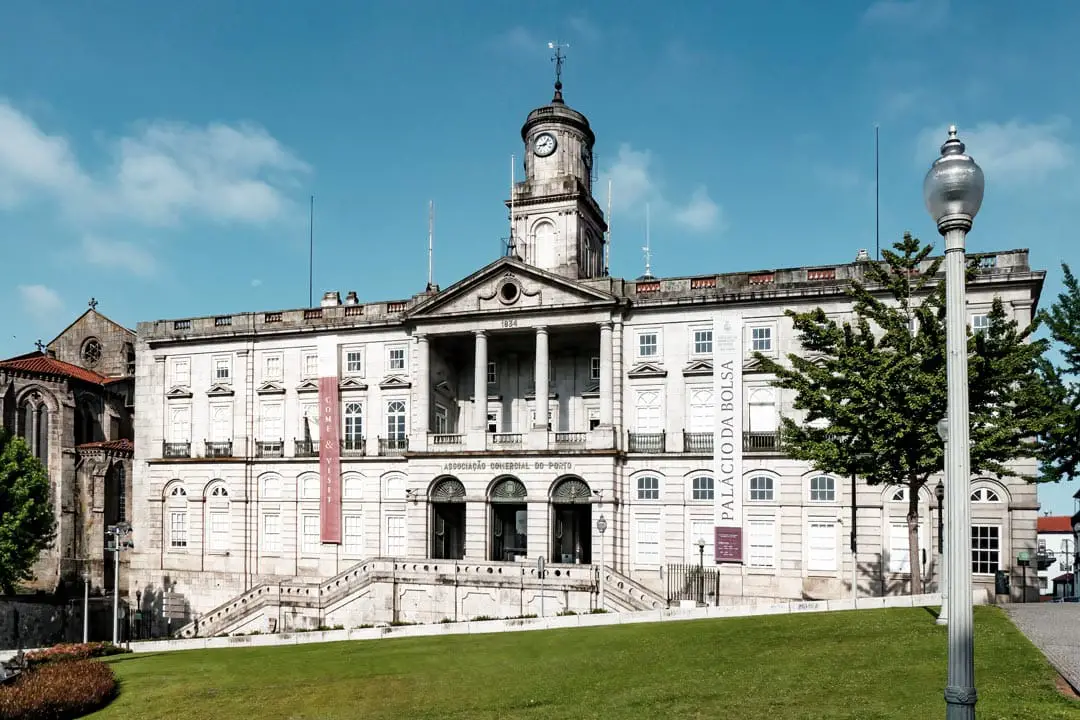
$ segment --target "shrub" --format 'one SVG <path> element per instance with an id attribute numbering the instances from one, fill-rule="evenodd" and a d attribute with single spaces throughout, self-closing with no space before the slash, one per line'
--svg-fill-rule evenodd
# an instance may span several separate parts
<path id="1" fill-rule="evenodd" d="M 46 662 L 27 672 L 10 685 L 0 687 L 0 720 L 66 720 L 80 717 L 105 705 L 116 693 L 117 684 L 111 668 L 100 662 L 82 659 L 59 662 Z"/>
<path id="2" fill-rule="evenodd" d="M 25 660 L 29 668 L 49 663 L 75 660 L 84 660 L 131 652 L 127 649 L 115 646 L 109 642 L 93 642 L 91 643 L 72 643 L 60 644 L 41 650 L 32 651 L 25 654 Z"/>

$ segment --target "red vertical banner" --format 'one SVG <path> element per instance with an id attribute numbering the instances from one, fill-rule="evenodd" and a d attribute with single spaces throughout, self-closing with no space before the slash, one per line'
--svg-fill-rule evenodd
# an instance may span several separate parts
<path id="1" fill-rule="evenodd" d="M 342 494 L 341 496 L 339 396 L 338 378 L 333 376 L 319 378 L 320 434 L 320 479 L 322 487 L 320 508 L 321 528 L 321 542 L 338 544 L 342 543 L 341 532 Z"/>

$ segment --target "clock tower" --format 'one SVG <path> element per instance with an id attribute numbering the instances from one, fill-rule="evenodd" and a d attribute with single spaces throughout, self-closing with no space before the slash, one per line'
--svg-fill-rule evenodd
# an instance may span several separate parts
<path id="1" fill-rule="evenodd" d="M 524 162 L 525 180 L 514 185 L 512 199 L 506 202 L 511 212 L 512 237 L 509 252 L 530 265 L 574 279 L 594 278 L 605 274 L 604 245 L 607 226 L 601 210 L 591 194 L 594 134 L 585 115 L 565 105 L 562 94 L 561 69 L 563 58 L 557 46 L 555 94 L 551 102 L 530 112 L 521 130 L 525 148 Z"/>

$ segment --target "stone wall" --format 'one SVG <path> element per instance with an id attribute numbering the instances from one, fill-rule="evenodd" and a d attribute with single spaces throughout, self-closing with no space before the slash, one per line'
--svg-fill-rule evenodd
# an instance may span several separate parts
<path id="1" fill-rule="evenodd" d="M 65 642 L 81 642 L 83 638 L 83 598 L 67 598 L 49 595 L 0 597 L 0 649 L 13 649 L 43 647 Z M 113 607 L 111 597 L 90 597 L 90 611 L 89 640 L 112 640 L 112 629 Z"/>

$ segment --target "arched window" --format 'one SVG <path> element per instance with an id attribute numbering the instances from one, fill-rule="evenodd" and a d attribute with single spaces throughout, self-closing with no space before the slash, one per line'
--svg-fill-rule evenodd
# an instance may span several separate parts
<path id="1" fill-rule="evenodd" d="M 362 477 L 356 473 L 349 473 L 343 476 L 343 499 L 350 500 L 358 500 L 362 498 Z"/>
<path id="2" fill-rule="evenodd" d="M 548 219 L 537 222 L 533 227 L 532 240 L 533 251 L 531 261 L 541 267 L 549 267 L 554 266 L 556 234 L 555 227 Z"/>
<path id="3" fill-rule="evenodd" d="M 1001 502 L 999 494 L 996 490 L 986 487 L 981 487 L 972 491 L 970 498 L 971 502 L 976 503 L 997 503 Z"/>
<path id="4" fill-rule="evenodd" d="M 756 475 L 750 477 L 749 482 L 750 500 L 755 501 L 773 501 L 775 497 L 774 478 L 767 475 Z"/>
<path id="5" fill-rule="evenodd" d="M 592 493 L 585 481 L 578 478 L 568 478 L 559 482 L 552 492 L 552 502 L 558 504 L 581 503 L 586 503 L 590 501 Z"/>
<path id="6" fill-rule="evenodd" d="M 693 478 L 691 484 L 691 499 L 697 501 L 710 501 L 715 499 L 715 488 L 714 479 L 708 475 L 698 475 Z"/>
<path id="7" fill-rule="evenodd" d="M 637 490 L 637 500 L 659 500 L 660 496 L 660 481 L 657 476 L 649 475 L 645 475 L 637 478 L 636 484 Z"/>
<path id="8" fill-rule="evenodd" d="M 279 477 L 275 475 L 269 475 L 262 478 L 261 491 L 261 495 L 262 499 L 280 499 L 282 491 L 281 488 L 281 481 Z"/>
<path id="9" fill-rule="evenodd" d="M 301 485 L 300 490 L 300 498 L 306 500 L 318 500 L 320 495 L 320 481 L 318 476 L 314 475 L 303 475 L 300 480 Z"/>
<path id="10" fill-rule="evenodd" d="M 168 548 L 172 551 L 185 550 L 188 546 L 187 492 L 185 487 L 178 482 L 167 489 L 166 498 L 166 510 L 168 538 Z"/>
<path id="11" fill-rule="evenodd" d="M 49 432 L 50 414 L 48 409 L 43 403 L 37 407 L 36 413 L 37 419 L 37 425 L 36 440 L 34 444 L 34 449 L 36 457 L 47 467 L 48 463 Z"/>
<path id="12" fill-rule="evenodd" d="M 892 490 L 890 501 L 893 502 L 907 502 L 908 496 L 907 488 L 902 486 Z"/>
<path id="13" fill-rule="evenodd" d="M 810 500 L 813 502 L 836 502 L 836 480 L 828 476 L 817 476 L 810 479 Z"/>
<path id="14" fill-rule="evenodd" d="M 462 483 L 458 480 L 454 478 L 447 478 L 438 482 L 431 490 L 430 497 L 430 502 L 465 502 L 465 489 Z"/>
<path id="15" fill-rule="evenodd" d="M 206 529 L 208 550 L 213 553 L 223 553 L 229 551 L 231 544 L 231 508 L 228 490 L 223 481 L 215 481 L 210 486 L 207 493 L 206 511 L 207 515 Z"/>

